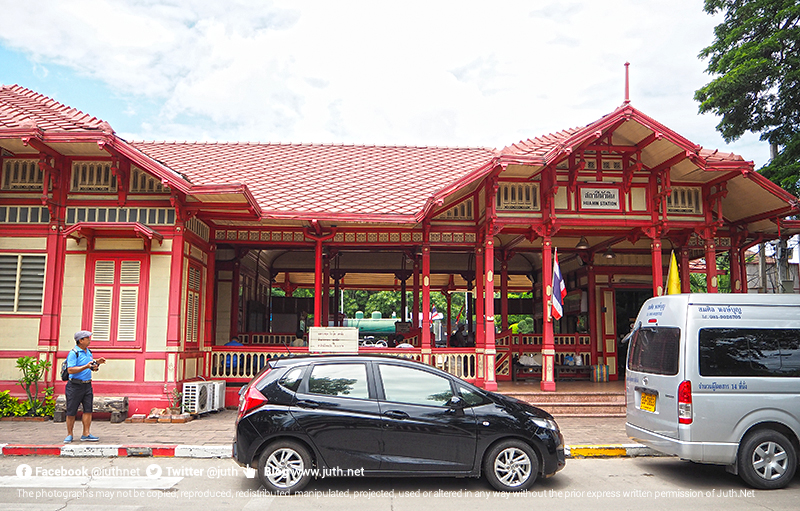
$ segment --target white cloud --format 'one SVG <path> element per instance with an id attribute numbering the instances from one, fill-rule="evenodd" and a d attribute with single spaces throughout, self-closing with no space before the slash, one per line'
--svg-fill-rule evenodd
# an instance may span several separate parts
<path id="1" fill-rule="evenodd" d="M 729 151 L 714 130 L 717 118 L 698 115 L 692 93 L 709 80 L 696 54 L 712 41 L 715 20 L 702 12 L 702 0 L 526 1 L 483 2 L 471 1 L 299 1 L 251 2 L 76 0 L 48 4 L 46 9 L 32 9 L 16 1 L 5 6 L 2 44 L 27 53 L 39 69 L 56 62 L 104 83 L 131 101 L 134 113 L 137 98 L 160 105 L 156 115 L 140 118 L 138 130 L 120 134 L 129 139 L 231 140 L 410 144 L 501 147 L 523 139 L 589 123 L 623 102 L 623 63 L 630 60 L 632 104 L 697 143 Z M 751 140 L 742 143 L 748 159 L 762 159 L 763 145 Z"/>

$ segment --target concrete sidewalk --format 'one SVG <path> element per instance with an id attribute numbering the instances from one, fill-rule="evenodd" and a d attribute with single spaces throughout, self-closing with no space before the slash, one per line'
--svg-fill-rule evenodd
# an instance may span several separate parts
<path id="1" fill-rule="evenodd" d="M 125 456 L 190 457 L 230 457 L 236 414 L 236 409 L 205 414 L 187 423 L 123 423 L 113 424 L 106 420 L 94 420 L 91 429 L 92 434 L 100 438 L 99 442 L 79 442 L 82 427 L 79 420 L 75 423 L 76 440 L 69 444 L 62 443 L 67 433 L 65 423 L 43 422 L 0 421 L 0 443 L 3 455 L 101 456 L 108 457 Z M 570 457 L 608 456 L 612 457 L 654 455 L 652 451 L 629 440 L 625 433 L 625 418 L 589 418 L 565 417 L 556 419 L 563 433 Z"/>

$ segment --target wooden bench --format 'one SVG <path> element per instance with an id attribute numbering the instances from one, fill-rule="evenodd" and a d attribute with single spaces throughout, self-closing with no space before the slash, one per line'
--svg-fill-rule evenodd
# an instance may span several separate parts
<path id="1" fill-rule="evenodd" d="M 591 366 L 581 365 L 582 366 L 574 365 L 555 365 L 555 376 L 556 380 L 564 381 L 567 380 L 586 380 L 590 379 Z"/>
<path id="2" fill-rule="evenodd" d="M 93 406 L 92 413 L 111 413 L 111 423 L 119 423 L 124 422 L 128 414 L 128 397 L 95 396 L 93 400 Z M 59 395 L 56 400 L 54 415 L 54 422 L 65 422 L 66 418 L 66 397 L 63 395 Z M 82 411 L 82 403 L 78 408 Z"/>

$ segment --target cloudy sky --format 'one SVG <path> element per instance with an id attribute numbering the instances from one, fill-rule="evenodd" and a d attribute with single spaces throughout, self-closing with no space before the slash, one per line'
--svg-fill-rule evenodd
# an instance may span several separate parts
<path id="1" fill-rule="evenodd" d="M 768 161 L 769 149 L 753 135 L 727 146 L 715 130 L 718 119 L 711 114 L 699 116 L 692 93 L 710 80 L 697 53 L 713 41 L 713 27 L 721 21 L 702 12 L 702 0 L 631 0 L 363 1 L 62 0 L 37 3 L 0 0 L 4 30 L 0 31 L 0 83 L 22 85 L 109 122 L 119 135 L 129 140 L 237 141 L 502 147 L 524 139 L 587 124 L 618 107 L 624 99 L 624 62 L 631 62 L 630 96 L 634 106 L 696 143 L 708 148 L 736 152 L 759 167 Z"/>

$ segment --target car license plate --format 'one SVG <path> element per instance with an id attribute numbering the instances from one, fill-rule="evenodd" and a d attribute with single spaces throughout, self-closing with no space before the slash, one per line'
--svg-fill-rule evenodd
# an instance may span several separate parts
<path id="1" fill-rule="evenodd" d="M 640 398 L 640 409 L 645 411 L 654 413 L 656 409 L 656 405 L 657 395 L 653 393 L 642 391 Z"/>

